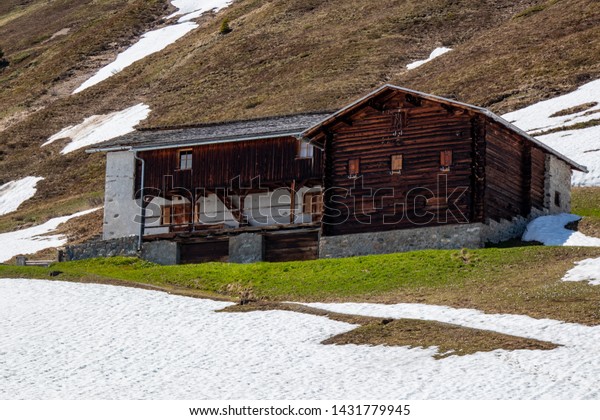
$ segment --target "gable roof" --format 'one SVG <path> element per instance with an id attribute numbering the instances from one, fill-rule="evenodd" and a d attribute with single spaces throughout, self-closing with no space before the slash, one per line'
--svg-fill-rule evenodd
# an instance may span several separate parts
<path id="1" fill-rule="evenodd" d="M 104 143 L 95 148 L 87 150 L 88 153 L 124 150 L 135 150 L 140 151 L 218 143 L 235 142 L 291 136 L 299 137 L 302 132 L 316 123 L 324 119 L 330 113 L 314 113 L 310 114 L 302 114 L 210 124 L 137 130 Z"/>
<path id="2" fill-rule="evenodd" d="M 410 94 L 428 100 L 472 111 L 483 115 L 498 123 L 521 136 L 528 141 L 570 165 L 574 169 L 587 173 L 587 168 L 581 165 L 546 145 L 519 128 L 515 126 L 496 114 L 484 108 L 417 91 L 390 84 L 386 84 L 336 112 L 327 116 L 320 121 L 303 132 L 301 136 L 310 142 L 312 137 L 324 128 L 338 121 L 358 108 L 377 97 L 395 91 Z"/>

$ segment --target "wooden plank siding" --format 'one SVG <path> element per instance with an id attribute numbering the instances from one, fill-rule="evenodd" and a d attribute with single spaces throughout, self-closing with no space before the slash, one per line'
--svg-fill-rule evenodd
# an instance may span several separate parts
<path id="1" fill-rule="evenodd" d="M 485 197 L 486 215 L 495 220 L 505 219 L 509 220 L 517 216 L 528 216 L 532 208 L 543 209 L 544 203 L 545 158 L 547 153 L 531 144 L 517 134 L 494 122 L 489 122 L 486 128 L 486 192 Z"/>
<path id="2" fill-rule="evenodd" d="M 291 137 L 192 146 L 192 170 L 178 170 L 178 148 L 139 152 L 139 156 L 146 161 L 145 189 L 155 196 L 164 196 L 166 190 L 183 189 L 192 191 L 197 188 L 204 188 L 211 190 L 218 188 L 227 188 L 238 183 L 235 179 L 239 177 L 239 185 L 243 188 L 259 189 L 260 185 L 264 187 L 285 186 L 294 181 L 301 183 L 320 182 L 322 175 L 322 152 L 315 148 L 313 158 L 298 158 L 298 140 Z M 140 166 L 136 177 L 137 191 L 140 187 Z"/>
<path id="3" fill-rule="evenodd" d="M 264 235 L 265 255 L 265 261 L 270 262 L 279 262 L 299 260 L 311 260 L 318 259 L 318 247 L 319 231 L 298 231 L 287 233 L 268 233 Z"/>
<path id="4" fill-rule="evenodd" d="M 457 203 L 458 208 L 468 221 L 471 214 L 471 183 L 473 147 L 471 114 L 450 109 L 430 101 L 422 101 L 421 106 L 405 103 L 403 95 L 396 95 L 385 102 L 385 111 L 366 106 L 342 122 L 329 128 L 328 137 L 325 141 L 326 157 L 324 186 L 334 189 L 325 196 L 326 204 L 324 234 L 333 235 L 414 227 L 458 222 L 458 220 L 447 220 L 446 190 L 443 186 L 447 181 L 448 192 L 459 188 L 465 192 Z M 354 160 L 360 160 L 359 178 L 354 179 L 348 171 Z M 402 170 L 392 171 L 393 156 L 401 156 Z M 452 161 L 448 172 L 442 170 L 441 156 Z M 400 218 L 403 204 L 408 217 Z M 372 194 L 378 190 L 374 203 Z M 442 188 L 438 188 L 438 178 L 442 183 Z"/>

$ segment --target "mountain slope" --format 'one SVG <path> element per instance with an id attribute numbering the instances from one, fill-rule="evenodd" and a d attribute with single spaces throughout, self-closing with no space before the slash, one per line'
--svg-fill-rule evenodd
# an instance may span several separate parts
<path id="1" fill-rule="evenodd" d="M 126 41 L 129 45 L 143 31 L 160 23 L 170 5 L 166 1 L 108 0 L 84 3 L 90 13 L 79 10 L 83 18 L 77 37 L 67 34 L 62 41 L 48 40 L 49 48 L 31 41 L 4 46 L 10 60 L 32 49 L 32 56 L 0 72 L 0 99 L 11 106 L 4 108 L 0 117 L 13 118 L 23 112 L 23 118 L 0 133 L 0 182 L 28 176 L 43 176 L 35 198 L 24 204 L 18 215 L 0 217 L 0 230 L 25 221 L 34 222 L 91 200 L 96 201 L 103 189 L 103 157 L 78 151 L 64 156 L 59 153 L 66 143 L 58 141 L 42 149 L 40 145 L 57 132 L 92 115 L 111 113 L 144 102 L 152 108 L 149 118 L 142 124 L 150 126 L 218 121 L 339 108 L 376 87 L 389 82 L 505 111 L 572 88 L 600 75 L 600 2 L 577 0 L 546 1 L 386 0 L 377 3 L 366 0 L 238 0 L 216 15 L 209 13 L 198 19 L 200 27 L 166 49 L 137 62 L 111 78 L 76 95 L 69 95 L 76 86 L 114 55 Z M 15 14 L 14 7 L 0 16 L 0 40 L 7 33 L 19 39 L 19 28 L 42 12 L 38 11 L 6 20 L 6 15 Z M 426 58 L 435 47 L 449 46 L 454 50 L 417 69 L 406 71 L 407 63 Z M 101 31 L 103 42 L 86 43 L 83 49 L 74 48 L 88 34 L 105 25 L 119 30 Z M 75 12 L 47 33 L 75 24 Z M 225 36 L 219 33 L 220 23 L 228 17 L 233 31 Z M 108 15 L 101 13 L 101 6 L 114 11 Z M 64 0 L 49 4 L 66 4 L 74 1 Z"/>

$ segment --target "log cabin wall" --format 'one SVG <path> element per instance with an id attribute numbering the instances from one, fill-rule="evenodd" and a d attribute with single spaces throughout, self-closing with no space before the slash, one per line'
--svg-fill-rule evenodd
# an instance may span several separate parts
<path id="1" fill-rule="evenodd" d="M 472 175 L 473 170 L 472 162 L 474 152 L 472 114 L 431 101 L 409 98 L 403 94 L 397 93 L 381 102 L 365 106 L 326 129 L 324 186 L 328 191 L 325 196 L 326 206 L 324 234 L 331 235 L 410 228 L 425 226 L 470 222 L 473 214 L 482 218 L 481 212 L 471 212 L 473 196 Z M 444 199 L 449 195 L 452 202 L 458 197 L 455 208 Z M 478 199 L 483 200 L 482 191 Z"/>
<path id="2" fill-rule="evenodd" d="M 495 122 L 488 122 L 486 129 L 486 179 L 485 212 L 486 216 L 497 221 L 504 219 L 510 220 L 516 216 L 528 217 L 532 208 L 542 210 L 544 206 L 545 152 L 513 132 Z"/>
<path id="3" fill-rule="evenodd" d="M 322 152 L 315 148 L 313 158 L 298 158 L 298 140 L 292 137 L 285 137 L 248 141 L 210 144 L 190 147 L 192 154 L 192 168 L 188 170 L 179 170 L 179 153 L 181 149 L 175 148 L 140 152 L 139 156 L 146 161 L 145 189 L 148 193 L 158 196 L 168 195 L 168 189 L 183 189 L 191 191 L 197 188 L 205 188 L 209 190 L 231 187 L 233 181 L 239 176 L 240 187 L 257 189 L 261 186 L 271 188 L 284 186 L 294 181 L 309 184 L 320 181 L 322 177 Z M 140 186 L 140 166 L 139 164 L 136 179 L 137 191 Z M 258 185 L 258 176 L 261 185 Z"/>

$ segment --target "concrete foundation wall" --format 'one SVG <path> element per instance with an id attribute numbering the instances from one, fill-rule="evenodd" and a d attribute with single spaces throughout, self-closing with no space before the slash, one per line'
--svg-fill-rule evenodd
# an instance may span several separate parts
<path id="1" fill-rule="evenodd" d="M 570 213 L 571 209 L 571 182 L 572 172 L 570 166 L 561 160 L 551 155 L 546 155 L 546 162 L 545 187 L 544 207 L 548 210 L 550 214 L 565 213 Z"/>
<path id="2" fill-rule="evenodd" d="M 364 255 L 393 253 L 426 249 L 445 249 L 478 248 L 482 246 L 481 233 L 483 226 L 480 222 L 475 224 L 458 224 L 381 232 L 322 237 L 319 246 L 320 258 L 338 258 Z"/>
<path id="3" fill-rule="evenodd" d="M 141 255 L 141 258 L 147 261 L 162 265 L 176 265 L 180 263 L 179 243 L 168 241 L 155 241 L 153 242 L 147 242 L 143 244 Z"/>
<path id="4" fill-rule="evenodd" d="M 104 222 L 103 229 L 103 239 L 112 239 L 131 236 L 139 234 L 139 225 L 137 221 L 140 213 L 139 207 L 137 203 L 134 199 L 135 187 L 135 160 L 133 152 L 121 151 L 123 152 L 111 152 L 107 154 L 105 189 Z"/>
<path id="5" fill-rule="evenodd" d="M 243 263 L 243 264 L 263 261 L 264 257 L 264 248 L 263 246 L 264 236 L 258 233 L 245 233 L 239 235 L 230 237 L 229 242 L 229 262 L 234 263 Z"/>

